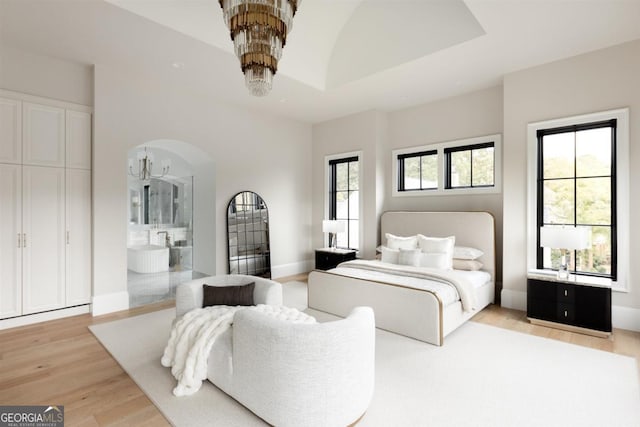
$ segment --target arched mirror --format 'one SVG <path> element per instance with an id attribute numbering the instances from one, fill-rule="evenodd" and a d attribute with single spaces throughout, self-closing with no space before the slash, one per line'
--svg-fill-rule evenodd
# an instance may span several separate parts
<path id="1" fill-rule="evenodd" d="M 245 274 L 271 278 L 270 259 L 269 230 L 268 210 L 264 201 L 257 193 L 245 191 L 235 195 L 228 204 L 227 215 L 229 274 Z"/>

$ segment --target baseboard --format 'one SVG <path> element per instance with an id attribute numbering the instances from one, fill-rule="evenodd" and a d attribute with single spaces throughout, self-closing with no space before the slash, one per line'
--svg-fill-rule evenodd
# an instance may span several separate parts
<path id="1" fill-rule="evenodd" d="M 521 291 L 517 291 L 503 288 L 501 292 L 501 306 L 506 308 L 518 310 L 522 311 L 526 311 L 526 305 L 527 307 L 526 298 L 526 292 Z"/>
<path id="2" fill-rule="evenodd" d="M 640 309 L 621 306 L 612 306 L 612 324 L 614 328 L 622 329 L 640 332 Z"/>
<path id="3" fill-rule="evenodd" d="M 276 278 L 296 275 L 309 272 L 313 269 L 314 265 L 314 260 L 307 260 L 294 263 L 272 266 L 271 271 L 272 278 L 276 279 Z"/>
<path id="4" fill-rule="evenodd" d="M 129 308 L 129 295 L 127 291 L 123 291 L 107 294 L 94 296 L 92 302 L 92 312 L 93 316 L 97 316 L 127 309 Z"/>
<path id="5" fill-rule="evenodd" d="M 82 305 L 68 308 L 21 316 L 0 320 L 0 330 L 33 324 L 77 315 L 89 313 L 90 309 L 89 303 L 85 305 Z"/>

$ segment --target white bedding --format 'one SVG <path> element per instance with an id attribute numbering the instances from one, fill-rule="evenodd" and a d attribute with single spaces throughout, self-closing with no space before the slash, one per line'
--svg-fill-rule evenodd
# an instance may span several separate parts
<path id="1" fill-rule="evenodd" d="M 350 261 L 339 265 L 329 272 L 341 275 L 360 279 L 376 281 L 418 289 L 428 290 L 436 294 L 444 307 L 461 300 L 460 294 L 454 285 L 437 280 L 399 275 L 392 272 L 374 270 L 376 268 L 397 270 L 399 265 L 386 263 L 375 260 L 369 261 Z M 485 271 L 439 270 L 439 274 L 449 277 L 470 288 L 471 292 L 483 286 L 491 280 L 491 275 Z M 409 274 L 422 273 L 433 273 L 433 269 L 406 266 L 402 266 Z M 364 265 L 374 269 L 358 269 L 358 264 Z"/>

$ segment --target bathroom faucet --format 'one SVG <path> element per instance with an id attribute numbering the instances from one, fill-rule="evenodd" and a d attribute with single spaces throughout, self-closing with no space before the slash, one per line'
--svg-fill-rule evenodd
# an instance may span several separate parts
<path id="1" fill-rule="evenodd" d="M 166 247 L 170 247 L 171 243 L 170 244 L 170 239 L 169 235 L 167 231 L 158 231 L 157 234 L 159 235 L 164 233 L 165 235 L 165 245 Z"/>

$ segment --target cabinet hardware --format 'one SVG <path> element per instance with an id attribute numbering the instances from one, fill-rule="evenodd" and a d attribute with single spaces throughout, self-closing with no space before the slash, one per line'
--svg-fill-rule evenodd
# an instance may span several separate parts
<path id="1" fill-rule="evenodd" d="M 27 242 L 26 233 L 23 233 L 23 248 L 26 248 L 27 246 Z"/>
<path id="2" fill-rule="evenodd" d="M 21 248 L 22 244 L 21 246 L 21 233 L 17 233 L 17 247 L 20 248 Z"/>
<path id="3" fill-rule="evenodd" d="M 564 296 L 567 297 L 568 296 L 568 292 L 565 288 L 564 292 Z"/>
<path id="4" fill-rule="evenodd" d="M 564 316 L 567 317 L 568 315 L 568 313 L 566 309 L 564 312 Z"/>
<path id="5" fill-rule="evenodd" d="M 70 240 L 69 235 L 70 232 L 68 230 L 66 233 L 66 244 L 68 245 Z"/>

